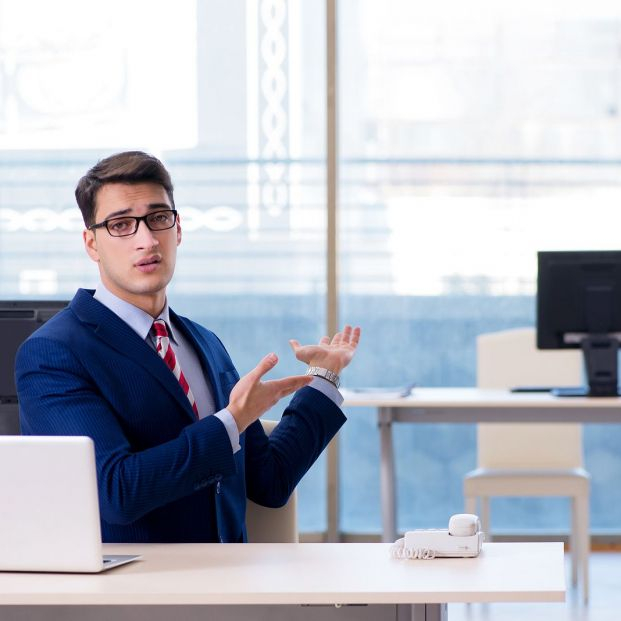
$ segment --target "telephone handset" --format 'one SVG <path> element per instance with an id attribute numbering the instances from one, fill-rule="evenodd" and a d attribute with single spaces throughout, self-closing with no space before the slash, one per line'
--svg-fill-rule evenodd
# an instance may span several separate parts
<path id="1" fill-rule="evenodd" d="M 395 558 L 414 559 L 432 559 L 438 557 L 476 557 L 480 552 L 484 537 L 478 516 L 471 514 L 456 514 L 450 517 L 448 528 L 439 530 L 433 529 L 419 529 L 406 532 L 404 537 L 398 540 L 391 548 L 391 553 Z"/>

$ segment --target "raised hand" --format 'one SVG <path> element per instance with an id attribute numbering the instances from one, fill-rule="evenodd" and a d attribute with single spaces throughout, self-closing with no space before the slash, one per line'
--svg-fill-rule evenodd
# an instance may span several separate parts
<path id="1" fill-rule="evenodd" d="M 307 345 L 303 346 L 296 340 L 289 341 L 297 359 L 310 365 L 329 369 L 337 374 L 350 363 L 354 355 L 360 339 L 360 328 L 346 325 L 342 331 L 336 333 L 332 339 L 327 336 L 322 337 L 317 345 Z"/>
<path id="2" fill-rule="evenodd" d="M 244 431 L 248 426 L 282 398 L 307 385 L 313 378 L 309 376 L 291 376 L 276 380 L 262 381 L 260 379 L 278 363 L 278 357 L 272 353 L 264 357 L 254 369 L 240 379 L 231 391 L 227 408 L 235 420 L 240 433 Z"/>

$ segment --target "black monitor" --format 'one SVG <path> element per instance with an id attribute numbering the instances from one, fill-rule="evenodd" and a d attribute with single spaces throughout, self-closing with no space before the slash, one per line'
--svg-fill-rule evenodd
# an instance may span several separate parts
<path id="1" fill-rule="evenodd" d="M 573 389 L 558 389 L 555 393 L 565 396 L 615 396 L 619 395 L 618 380 L 618 352 L 621 335 L 621 251 L 550 251 L 538 253 L 537 311 L 537 348 L 545 349 L 582 348 L 589 387 Z"/>
<path id="2" fill-rule="evenodd" d="M 0 358 L 0 404 L 17 403 L 17 397 L 14 376 L 15 355 L 22 342 L 46 321 L 63 308 L 67 306 L 68 301 L 12 301 L 0 300 L 0 340 L 2 351 Z"/>

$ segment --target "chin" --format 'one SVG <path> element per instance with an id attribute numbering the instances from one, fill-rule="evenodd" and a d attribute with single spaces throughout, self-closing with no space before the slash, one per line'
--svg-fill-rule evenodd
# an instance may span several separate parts
<path id="1" fill-rule="evenodd" d="M 171 279 L 172 278 L 163 278 L 160 274 L 155 277 L 143 277 L 139 279 L 133 279 L 132 282 L 128 283 L 128 290 L 132 292 L 135 295 L 155 295 L 165 291 L 167 286 Z"/>
<path id="2" fill-rule="evenodd" d="M 138 293 L 155 295 L 166 291 L 167 286 L 169 282 L 169 279 L 165 280 L 161 280 L 157 282 L 153 283 L 146 283 L 141 287 L 136 287 L 136 292 Z"/>

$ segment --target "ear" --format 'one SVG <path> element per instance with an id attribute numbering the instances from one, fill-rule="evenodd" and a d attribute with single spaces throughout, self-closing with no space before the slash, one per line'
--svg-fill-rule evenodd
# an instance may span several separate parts
<path id="1" fill-rule="evenodd" d="M 99 256 L 97 248 L 97 242 L 95 232 L 85 229 L 83 232 L 83 238 L 85 249 L 90 258 L 95 262 L 99 262 Z"/>

